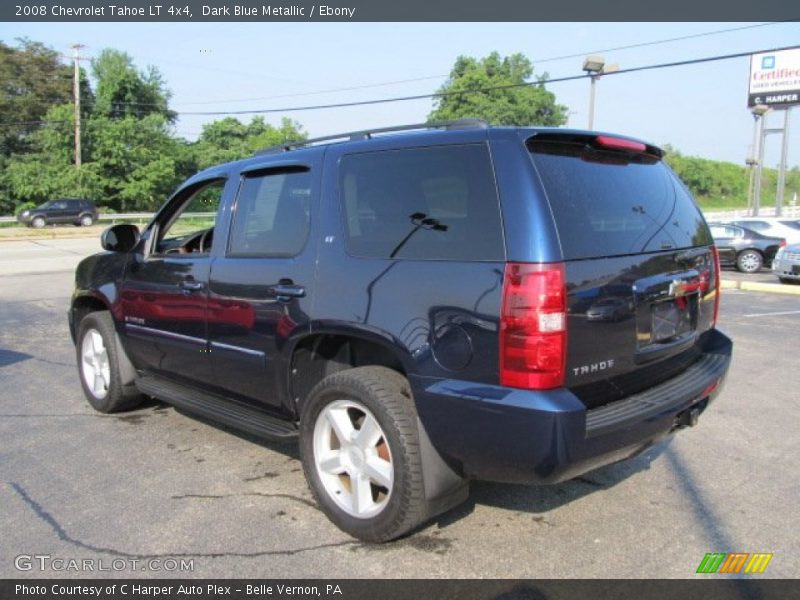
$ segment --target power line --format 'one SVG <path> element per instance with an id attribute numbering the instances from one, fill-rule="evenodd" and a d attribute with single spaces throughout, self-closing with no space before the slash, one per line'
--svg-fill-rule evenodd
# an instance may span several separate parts
<path id="1" fill-rule="evenodd" d="M 542 79 L 532 82 L 525 82 L 450 92 L 438 92 L 430 94 L 424 94 L 329 104 L 235 111 L 219 111 L 185 112 L 175 111 L 177 115 L 200 116 L 243 115 L 328 109 L 370 105 L 455 96 L 477 93 L 481 93 L 556 83 L 585 79 L 592 76 L 588 74 L 575 75 L 555 78 Z M 692 65 L 740 58 L 762 53 L 775 52 L 795 48 L 793 47 L 779 47 L 692 59 L 627 68 L 603 74 L 603 77 L 617 76 L 630 73 Z M 34 123 L 34 121 L 13 123 L 0 123 L 0 126 Z M 40 124 L 60 123 L 65 121 L 39 121 Z"/>
<path id="2" fill-rule="evenodd" d="M 571 54 L 555 56 L 533 61 L 535 65 L 580 57 L 587 55 L 638 48 L 675 42 L 746 30 L 784 24 L 795 20 L 767 22 L 752 25 L 748 25 L 719 30 L 709 31 L 663 39 L 601 49 L 578 52 Z M 367 89 L 439 79 L 449 76 L 447 75 L 433 75 L 427 76 L 367 84 L 355 86 L 325 89 L 313 91 L 257 97 L 222 100 L 182 102 L 179 106 L 239 103 L 286 98 L 301 97 Z M 149 103 L 129 102 L 124 105 L 129 106 L 158 106 L 158 103 Z M 197 65 L 192 68 L 211 70 L 221 70 Z"/>
<path id="3" fill-rule="evenodd" d="M 426 99 L 440 98 L 475 93 L 480 93 L 570 81 L 589 78 L 589 73 L 571 76 L 543 79 L 532 82 L 526 82 L 451 92 L 438 92 L 431 94 L 421 94 L 381 99 L 377 99 L 338 103 L 266 109 L 255 109 L 235 111 L 212 111 L 186 112 L 176 111 L 179 116 L 212 116 L 264 114 L 282 112 L 293 112 L 372 105 Z M 693 59 L 622 69 L 602 75 L 605 77 L 649 70 L 705 63 L 744 57 L 757 53 L 774 52 L 791 48 L 783 47 L 764 50 L 751 51 Z"/>
<path id="4" fill-rule="evenodd" d="M 588 55 L 643 47 L 693 39 L 745 30 L 782 24 L 794 21 L 778 21 L 705 32 L 646 42 L 595 50 L 580 52 L 572 54 L 550 57 L 533 61 L 535 65 L 563 60 Z M 285 94 L 252 98 L 208 101 L 199 101 L 178 103 L 182 105 L 202 105 L 245 102 L 306 96 L 359 90 L 408 83 L 413 83 L 446 77 L 450 75 L 434 75 L 421 77 L 347 87 L 336 88 L 291 94 Z"/>

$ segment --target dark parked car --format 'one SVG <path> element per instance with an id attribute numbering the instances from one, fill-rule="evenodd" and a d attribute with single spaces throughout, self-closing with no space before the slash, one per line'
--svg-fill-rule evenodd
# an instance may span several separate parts
<path id="1" fill-rule="evenodd" d="M 767 236 L 741 226 L 721 223 L 710 223 L 710 229 L 718 250 L 721 264 L 734 266 L 739 270 L 746 273 L 754 273 L 760 271 L 764 265 L 770 266 L 779 248 L 786 245 L 786 239 Z"/>
<path id="2" fill-rule="evenodd" d="M 141 233 L 132 225 L 117 224 L 102 235 L 105 252 L 85 259 L 78 265 L 69 318 L 83 390 L 92 407 L 106 413 L 136 406 L 144 394 L 271 440 L 298 438 L 306 479 L 321 509 L 343 530 L 365 541 L 393 540 L 467 498 L 469 479 L 548 485 L 637 454 L 677 430 L 693 424 L 719 393 L 731 360 L 732 341 L 716 329 L 720 287 L 719 264 L 709 229 L 690 194 L 662 160 L 660 149 L 633 139 L 587 131 L 526 128 L 491 128 L 477 121 L 356 133 L 273 148 L 246 160 L 211 167 L 183 183 Z M 616 322 L 597 322 L 586 317 L 598 298 L 625 298 Z M 215 212 L 215 221 L 188 232 L 174 227 L 183 212 Z"/>
<path id="3" fill-rule="evenodd" d="M 632 300 L 626 297 L 608 297 L 597 301 L 586 311 L 586 316 L 589 321 L 618 321 L 632 314 Z"/>
<path id="4" fill-rule="evenodd" d="M 18 215 L 18 221 L 32 227 L 41 228 L 48 224 L 71 224 L 83 226 L 91 226 L 97 219 L 99 215 L 97 207 L 91 201 L 84 199 L 75 199 L 63 198 L 49 201 L 33 209 L 25 210 Z"/>

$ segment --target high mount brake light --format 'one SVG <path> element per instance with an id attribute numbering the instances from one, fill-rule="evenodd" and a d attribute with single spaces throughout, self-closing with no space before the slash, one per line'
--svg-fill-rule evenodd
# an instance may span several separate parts
<path id="1" fill-rule="evenodd" d="M 597 136 L 594 141 L 600 146 L 610 149 L 641 153 L 646 152 L 646 145 L 642 143 L 620 138 L 608 136 Z"/>
<path id="2" fill-rule="evenodd" d="M 564 385 L 566 366 L 566 304 L 565 271 L 563 263 L 548 264 L 530 263 L 507 263 L 505 269 L 500 334 L 500 385 L 529 389 L 551 389 Z"/>

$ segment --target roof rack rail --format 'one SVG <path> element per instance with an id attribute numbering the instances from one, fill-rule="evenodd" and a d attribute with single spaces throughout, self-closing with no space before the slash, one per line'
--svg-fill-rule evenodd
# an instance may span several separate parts
<path id="1" fill-rule="evenodd" d="M 374 135 L 395 132 L 434 129 L 456 130 L 465 129 L 485 129 L 489 127 L 488 122 L 480 119 L 467 118 L 441 122 L 414 124 L 348 132 L 304 140 L 292 141 L 265 148 L 255 152 L 255 156 L 272 153 L 285 152 L 319 143 L 338 140 L 347 141 L 364 140 L 371 139 Z"/>

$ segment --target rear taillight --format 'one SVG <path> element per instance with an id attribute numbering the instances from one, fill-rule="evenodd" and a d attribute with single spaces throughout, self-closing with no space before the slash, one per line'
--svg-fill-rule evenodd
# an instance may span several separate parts
<path id="1" fill-rule="evenodd" d="M 719 253 L 717 247 L 712 245 L 712 250 L 714 265 L 714 310 L 713 314 L 712 327 L 715 327 L 717 323 L 719 311 L 721 284 L 721 273 Z"/>
<path id="2" fill-rule="evenodd" d="M 780 243 L 779 244 L 779 248 L 782 248 L 786 246 L 787 244 L 787 243 L 786 239 L 781 239 Z"/>
<path id="3" fill-rule="evenodd" d="M 500 380 L 502 385 L 528 389 L 550 389 L 564 385 L 566 362 L 566 297 L 564 264 L 507 263 L 505 267 L 502 310 L 500 328 Z"/>

